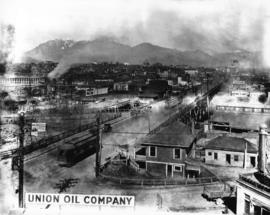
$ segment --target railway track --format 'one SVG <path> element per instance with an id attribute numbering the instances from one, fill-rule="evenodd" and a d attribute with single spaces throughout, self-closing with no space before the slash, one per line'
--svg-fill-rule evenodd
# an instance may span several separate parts
<path id="1" fill-rule="evenodd" d="M 66 140 L 69 138 L 75 135 L 81 134 L 83 132 L 87 131 L 88 136 L 89 135 L 89 131 L 96 129 L 96 123 L 90 123 L 88 128 L 85 130 L 72 134 L 69 136 L 57 139 L 48 144 L 43 147 L 37 148 L 36 150 L 25 153 L 26 159 L 25 157 L 25 162 L 27 162 L 34 159 L 38 157 L 46 154 L 54 150 L 58 147 L 59 142 L 64 141 L 69 141 L 73 140 L 76 141 L 76 138 L 70 139 L 72 140 Z M 0 152 L 0 160 L 8 159 L 9 158 L 16 157 L 18 152 L 18 149 L 10 149 L 12 150 L 8 150 Z M 127 117 L 119 118 L 118 118 L 107 121 L 106 121 L 102 124 L 101 129 L 103 129 L 105 123 L 109 123 L 112 125 L 116 124 L 121 122 L 132 118 L 132 116 Z M 34 153 L 37 151 L 38 151 L 38 153 Z M 26 146 L 27 147 L 30 145 Z"/>
<path id="2" fill-rule="evenodd" d="M 53 145 L 58 142 L 64 139 L 71 137 L 84 131 L 88 131 L 91 130 L 96 129 L 96 124 L 94 121 L 93 123 L 87 124 L 75 129 L 71 131 L 65 132 L 65 133 L 43 139 L 40 140 L 31 144 L 27 145 L 24 147 L 24 151 L 25 155 L 32 153 L 43 148 L 45 148 L 49 151 L 51 151 L 47 148 L 51 145 Z M 12 150 L 8 150 L 0 152 L 0 160 L 2 160 L 10 158 L 17 156 L 18 150 L 20 149 L 10 149 Z M 104 123 L 114 123 L 119 122 L 115 120 L 117 119 L 114 119 L 103 122 Z"/>

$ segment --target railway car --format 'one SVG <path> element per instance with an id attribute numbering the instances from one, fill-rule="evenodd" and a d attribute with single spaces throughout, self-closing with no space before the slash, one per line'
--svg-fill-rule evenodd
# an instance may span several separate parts
<path id="1" fill-rule="evenodd" d="M 70 167 L 81 161 L 86 158 L 94 154 L 95 154 L 98 142 L 97 141 L 97 135 L 89 134 L 82 137 L 70 140 L 70 141 L 65 143 L 58 147 L 58 161 L 60 166 Z"/>

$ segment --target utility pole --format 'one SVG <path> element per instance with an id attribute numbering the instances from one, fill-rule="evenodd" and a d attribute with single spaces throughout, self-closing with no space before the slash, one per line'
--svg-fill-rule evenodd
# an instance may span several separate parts
<path id="1" fill-rule="evenodd" d="M 207 72 L 205 72 L 207 81 L 207 93 L 209 91 L 209 87 L 208 76 L 209 76 Z"/>
<path id="2" fill-rule="evenodd" d="M 244 156 L 243 168 L 246 169 L 247 165 L 247 142 L 245 142 Z"/>
<path id="3" fill-rule="evenodd" d="M 208 126 L 208 130 L 210 130 L 210 121 L 209 116 L 210 118 L 210 112 L 209 110 L 210 106 L 210 102 L 208 94 L 209 89 L 209 85 L 208 76 L 209 76 L 207 72 L 205 70 L 206 82 L 207 86 L 205 87 L 207 87 L 206 92 L 207 96 L 206 94 L 207 98 L 206 96 L 207 101 L 205 102 L 207 102 L 206 107 L 207 105 L 207 116 Z"/>
<path id="4" fill-rule="evenodd" d="M 101 120 L 101 114 L 99 111 L 97 118 L 97 131 L 98 131 L 97 135 L 97 139 L 96 154 L 96 170 L 95 168 L 96 173 L 96 177 L 98 177 L 100 172 L 101 159 L 102 145 L 102 137 Z"/>
<path id="5" fill-rule="evenodd" d="M 149 109 L 148 112 L 148 128 L 149 134 L 151 132 L 151 128 L 150 119 Z"/>
<path id="6" fill-rule="evenodd" d="M 19 194 L 19 207 L 22 208 L 24 207 L 24 193 L 23 189 L 24 179 L 24 154 L 23 150 L 24 144 L 24 132 L 25 118 L 24 113 L 20 113 L 19 116 L 19 127 L 20 131 L 19 136 L 19 152 L 18 150 L 19 158 L 19 186 L 18 190 Z"/>

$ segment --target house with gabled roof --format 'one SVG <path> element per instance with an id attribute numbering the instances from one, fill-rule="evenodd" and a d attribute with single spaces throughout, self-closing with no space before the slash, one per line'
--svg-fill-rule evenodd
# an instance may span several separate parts
<path id="1" fill-rule="evenodd" d="M 205 147 L 205 164 L 211 164 L 223 166 L 248 167 L 257 167 L 257 156 L 258 150 L 256 145 L 243 138 L 227 136 L 218 136 L 207 143 Z"/>
<path id="2" fill-rule="evenodd" d="M 196 141 L 196 137 L 188 126 L 181 122 L 177 121 L 164 128 L 159 132 L 155 134 L 149 136 L 145 138 L 143 142 L 138 145 L 135 154 L 135 161 L 139 164 L 140 168 L 145 170 L 153 175 L 157 174 L 159 176 L 169 177 L 180 176 L 185 176 L 185 159 L 191 154 Z"/>

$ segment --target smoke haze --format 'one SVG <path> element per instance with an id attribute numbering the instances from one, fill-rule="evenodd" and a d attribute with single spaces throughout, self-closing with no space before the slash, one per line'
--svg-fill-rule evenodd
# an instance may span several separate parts
<path id="1" fill-rule="evenodd" d="M 205 0 L 182 0 L 178 1 L 174 0 L 166 0 L 168 1 L 156 0 L 139 1 L 131 0 L 95 0 L 91 1 L 77 0 L 76 2 L 72 0 L 44 1 L 27 0 L 22 2 L 17 0 L 2 0 L 5 10 L 3 21 L 14 24 L 16 31 L 16 55 L 15 57 L 18 61 L 23 52 L 27 51 L 44 42 L 56 38 L 78 40 L 92 40 L 102 35 L 118 38 L 119 42 L 132 46 L 144 42 L 150 42 L 157 45 L 182 50 L 203 50 L 209 53 L 216 52 L 220 52 L 235 51 L 244 49 L 250 51 L 262 51 L 262 43 L 264 36 L 267 11 L 266 10 L 266 1 L 258 1 L 230 0 L 223 1 Z"/>

